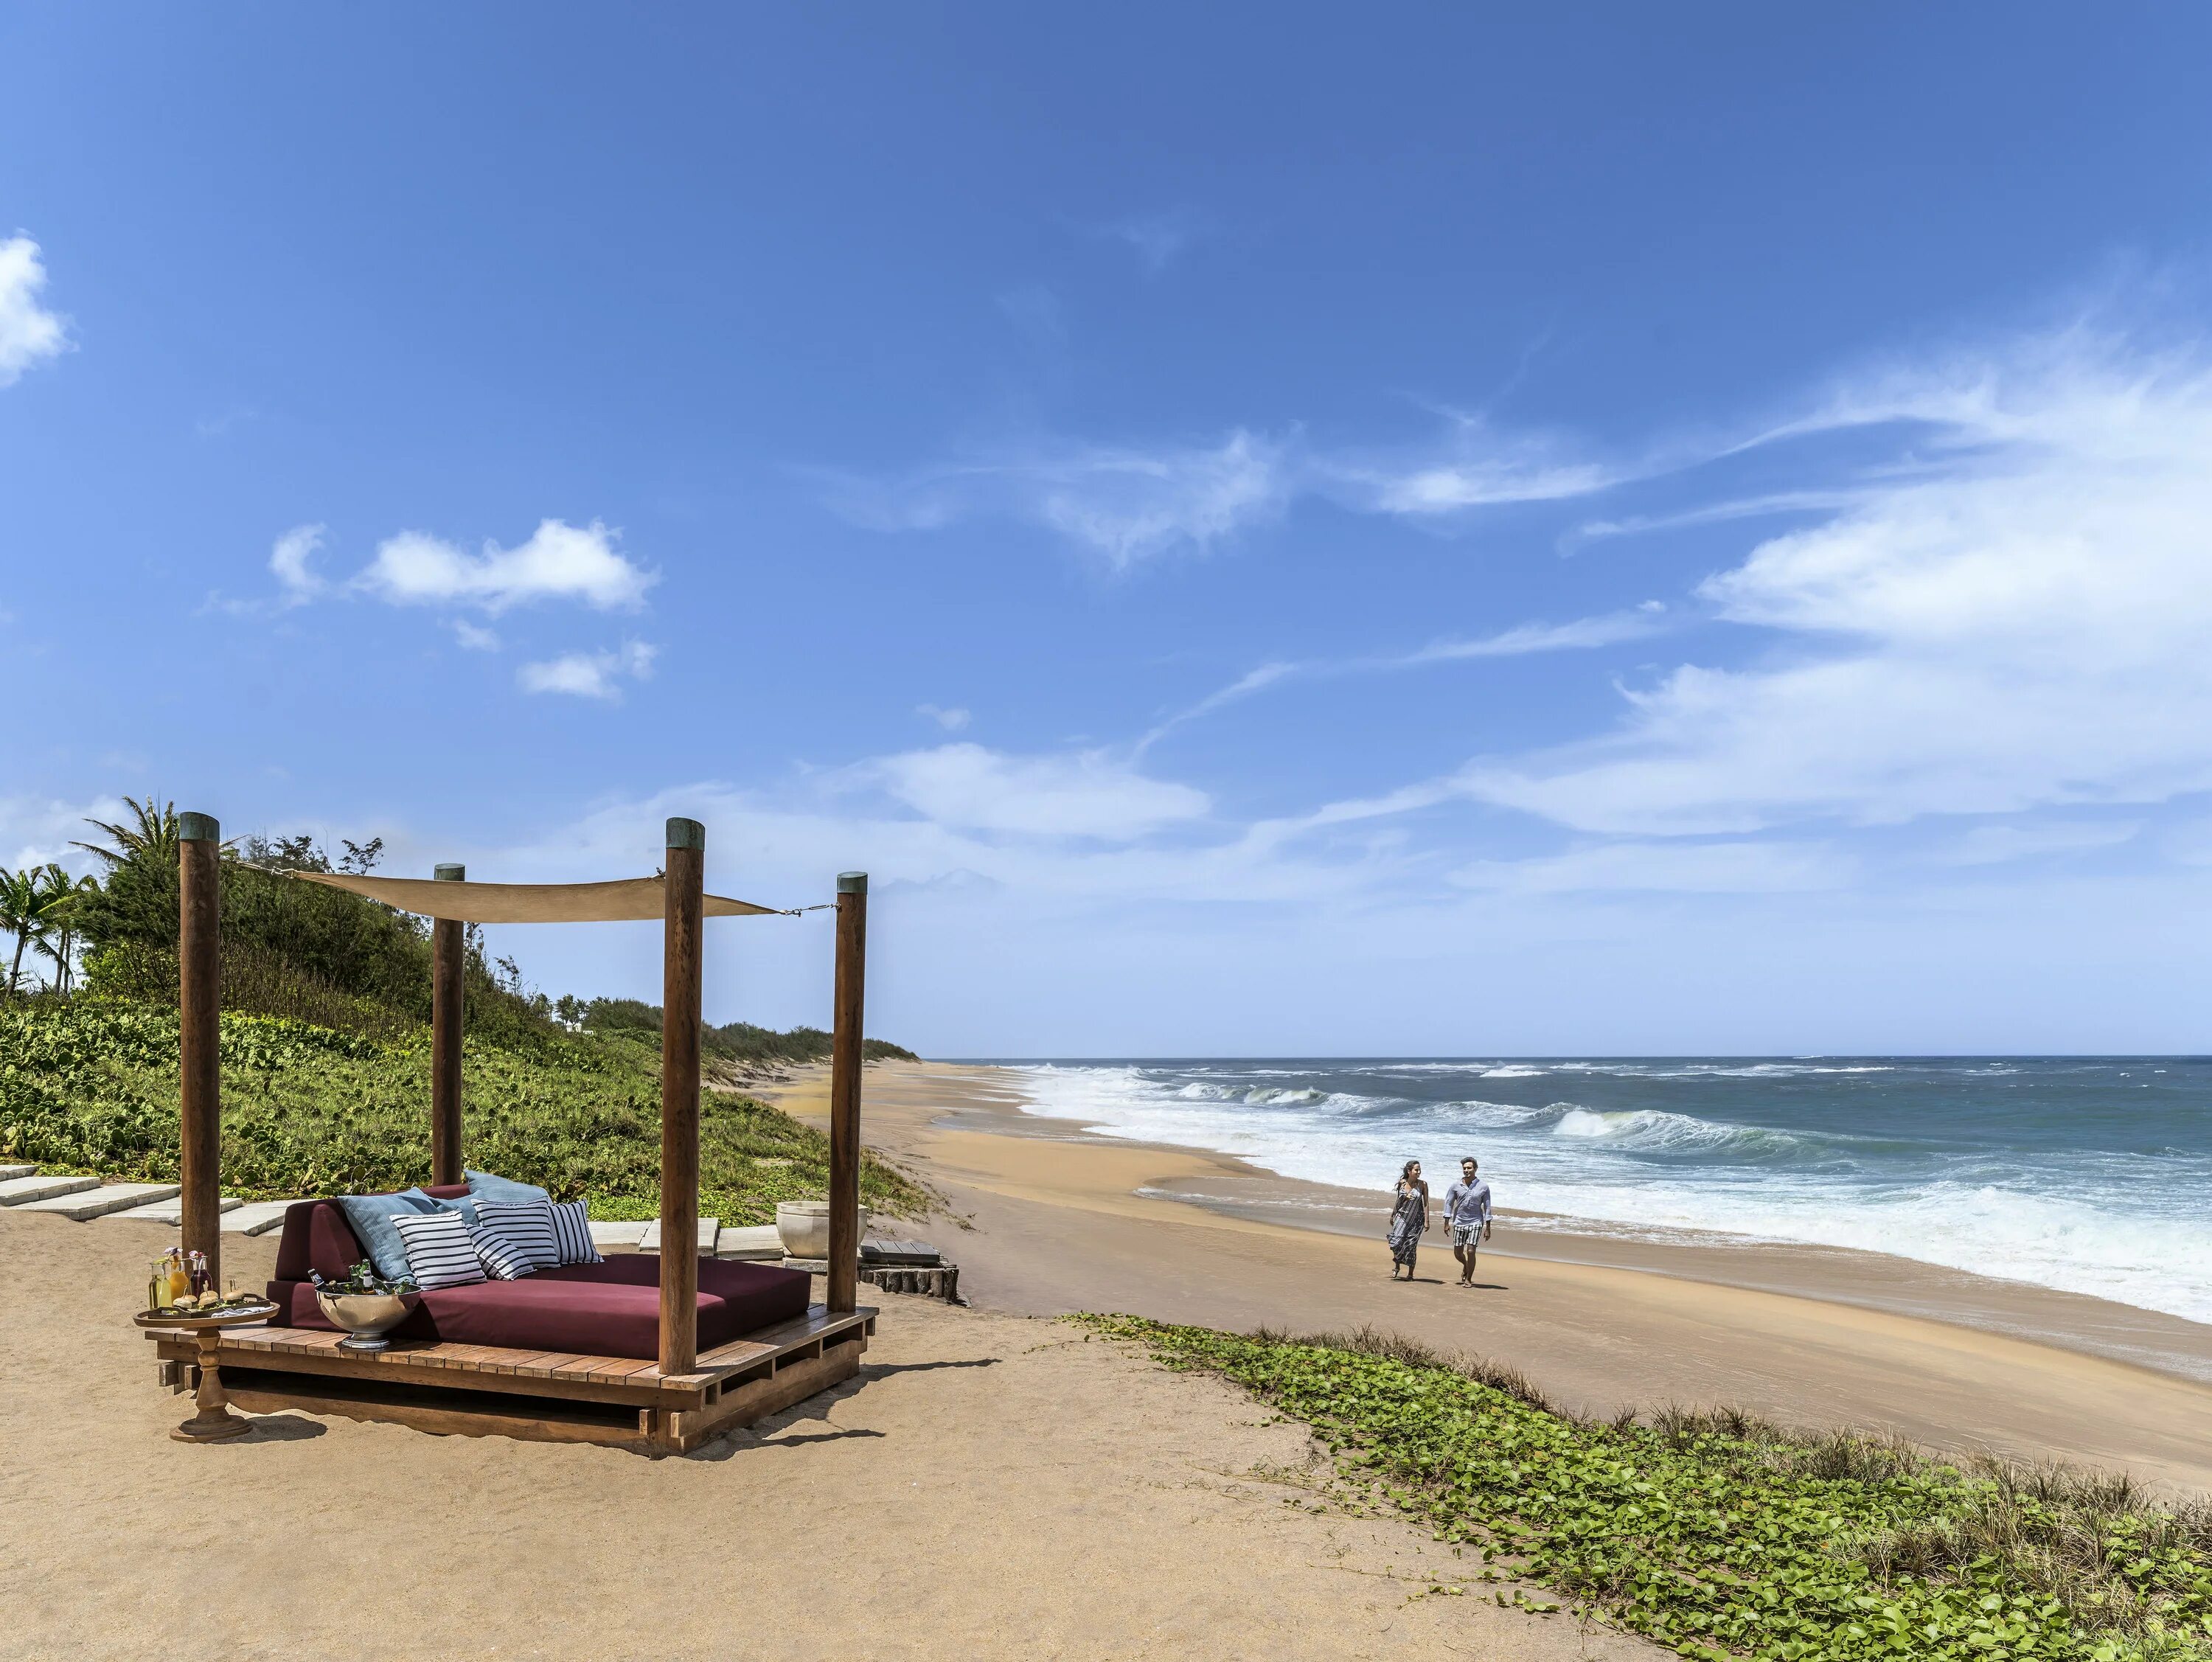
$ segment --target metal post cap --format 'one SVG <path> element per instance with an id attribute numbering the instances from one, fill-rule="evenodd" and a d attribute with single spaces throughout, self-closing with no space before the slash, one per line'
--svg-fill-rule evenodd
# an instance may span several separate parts
<path id="1" fill-rule="evenodd" d="M 705 827 L 700 822 L 685 818 L 672 817 L 666 822 L 665 847 L 672 849 L 691 849 L 703 851 L 705 842 Z"/>
<path id="2" fill-rule="evenodd" d="M 434 866 L 434 877 L 435 880 L 458 882 L 465 880 L 465 866 L 460 863 L 441 863 Z"/>
<path id="3" fill-rule="evenodd" d="M 219 821 L 213 816 L 193 812 L 184 812 L 178 816 L 179 840 L 186 842 L 221 842 Z"/>
<path id="4" fill-rule="evenodd" d="M 867 892 L 868 877 L 865 872 L 846 872 L 839 874 L 836 881 L 837 892 L 841 894 L 856 894 L 864 895 Z"/>

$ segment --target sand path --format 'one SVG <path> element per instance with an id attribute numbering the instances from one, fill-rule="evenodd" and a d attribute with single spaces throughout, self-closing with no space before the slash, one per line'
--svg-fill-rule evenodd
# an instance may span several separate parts
<path id="1" fill-rule="evenodd" d="M 1175 1374 L 1055 1324 L 893 1298 L 858 1380 L 695 1456 L 657 1461 L 614 1450 L 424 1435 L 393 1427 L 275 1415 L 236 1443 L 191 1447 L 166 1436 L 189 1406 L 155 1386 L 151 1348 L 129 1324 L 148 1259 L 173 1239 L 161 1227 L 0 1215 L 0 1658 L 436 1658 L 751 1659 L 1326 1658 L 1475 1655 L 1515 1662 L 1656 1662 L 1664 1653 L 1625 1636 L 1425 1590 L 1468 1567 L 1401 1524 L 1295 1510 L 1317 1464 L 1310 1439 L 1219 1382 Z M 224 1240 L 225 1267 L 251 1282 L 274 1263 L 273 1239 Z"/>

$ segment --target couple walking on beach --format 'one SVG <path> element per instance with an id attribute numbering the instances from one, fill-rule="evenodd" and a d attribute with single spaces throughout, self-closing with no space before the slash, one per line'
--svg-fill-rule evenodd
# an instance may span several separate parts
<path id="1" fill-rule="evenodd" d="M 1449 1188 L 1443 1202 L 1444 1221 L 1450 1232 L 1454 1255 L 1461 1268 L 1458 1285 L 1472 1286 L 1480 1242 L 1490 1236 L 1492 1208 L 1490 1185 L 1478 1176 L 1479 1162 L 1469 1155 L 1461 1160 L 1462 1179 Z M 1393 1257 L 1393 1280 L 1402 1269 L 1406 1279 L 1412 1280 L 1419 1246 L 1428 1224 L 1429 1190 L 1418 1160 L 1407 1161 L 1396 1187 L 1396 1199 L 1387 1238 Z"/>

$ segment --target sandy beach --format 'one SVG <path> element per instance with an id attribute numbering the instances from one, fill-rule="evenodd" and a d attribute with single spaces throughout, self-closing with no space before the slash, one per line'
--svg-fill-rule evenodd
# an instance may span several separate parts
<path id="1" fill-rule="evenodd" d="M 1667 1654 L 1630 1637 L 1427 1590 L 1462 1582 L 1468 1565 L 1401 1523 L 1304 1510 L 1328 1470 L 1309 1436 L 1218 1381 L 1176 1374 L 1059 1324 L 895 1298 L 856 1379 L 691 1456 L 658 1460 L 608 1448 L 426 1435 L 398 1427 L 272 1415 L 237 1442 L 194 1447 L 167 1437 L 190 1405 L 155 1386 L 152 1348 L 128 1321 L 148 1260 L 174 1235 L 157 1226 L 0 1213 L 0 1320 L 11 1358 L 0 1382 L 0 1658 L 291 1659 L 303 1657 L 637 1659 L 1369 1657 L 1416 1652 L 1529 1662 L 1635 1662 Z M 251 1282 L 274 1264 L 274 1238 L 225 1239 L 225 1266 Z"/>
<path id="2" fill-rule="evenodd" d="M 1433 1231 L 1413 1284 L 1388 1282 L 1381 1196 L 1293 1183 L 1213 1153 L 1087 1136 L 1080 1126 L 1023 1112 L 1020 1074 L 983 1066 L 882 1063 L 866 1074 L 865 1135 L 944 1193 L 957 1221 L 921 1230 L 963 1264 L 963 1291 L 978 1307 L 1030 1315 L 1107 1309 L 1237 1329 L 1343 1330 L 1366 1323 L 1513 1363 L 1560 1402 L 1601 1411 L 1668 1403 L 1737 1404 L 1794 1423 L 1891 1428 L 1936 1449 L 2118 1466 L 2181 1489 L 2212 1490 L 2212 1328 L 2101 1300 L 1938 1269 L 1887 1255 L 1713 1240 L 1666 1245 L 1500 1220 L 1476 1289 L 1457 1288 L 1450 1254 Z M 827 1080 L 804 1070 L 766 1093 L 800 1117 L 820 1117 Z"/>

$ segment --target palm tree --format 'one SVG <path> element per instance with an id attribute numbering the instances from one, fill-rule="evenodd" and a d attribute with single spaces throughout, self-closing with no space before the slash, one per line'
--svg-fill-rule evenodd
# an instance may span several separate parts
<path id="1" fill-rule="evenodd" d="M 7 991 L 12 995 L 19 986 L 21 959 L 26 947 L 35 941 L 42 943 L 51 925 L 45 915 L 46 898 L 40 871 L 33 868 L 14 873 L 0 867 L 0 928 L 15 934 L 16 942 L 7 983 Z"/>
<path id="2" fill-rule="evenodd" d="M 150 794 L 143 801 L 125 798 L 134 823 L 131 825 L 91 820 L 87 822 L 107 835 L 112 847 L 77 841 L 72 846 L 95 855 L 111 873 L 126 865 L 142 862 L 172 872 L 177 869 L 180 842 L 179 818 L 173 801 L 158 807 Z"/>
<path id="3" fill-rule="evenodd" d="M 41 955 L 52 959 L 56 965 L 55 989 L 64 995 L 71 990 L 74 977 L 73 948 L 79 909 L 86 894 L 98 892 L 98 883 L 89 876 L 73 880 L 59 865 L 49 863 L 37 874 L 41 918 L 59 938 L 57 943 L 41 938 L 33 941 L 33 948 Z"/>

